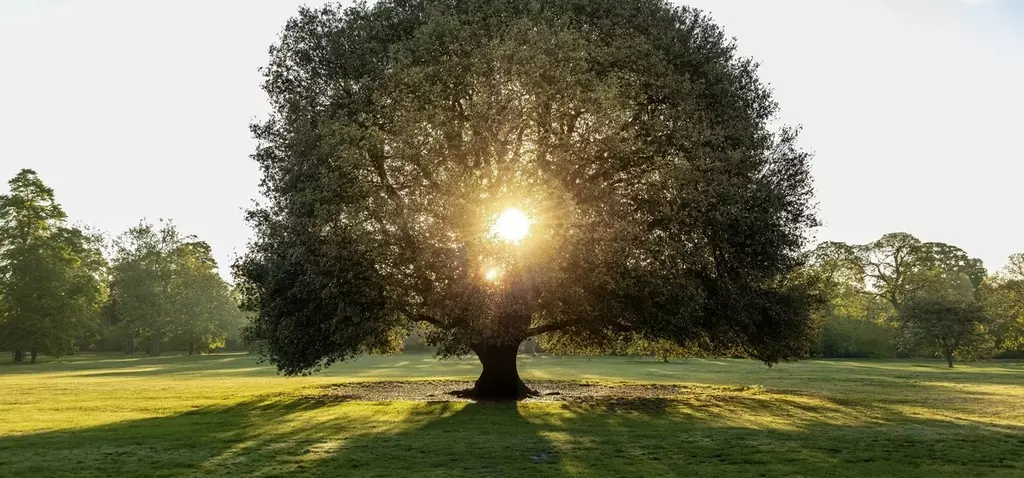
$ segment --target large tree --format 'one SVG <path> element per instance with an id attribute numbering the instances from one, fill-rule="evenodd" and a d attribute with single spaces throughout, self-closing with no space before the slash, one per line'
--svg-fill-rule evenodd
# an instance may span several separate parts
<path id="1" fill-rule="evenodd" d="M 735 45 L 705 14 L 660 0 L 445 1 L 382 0 L 371 5 L 300 10 L 286 25 L 266 67 L 264 88 L 274 110 L 267 121 L 253 126 L 266 201 L 247 214 L 256 234 L 247 254 L 235 264 L 235 274 L 254 317 L 249 336 L 285 374 L 305 373 L 358 354 L 393 349 L 413 322 L 430 324 L 429 338 L 443 356 L 475 352 L 484 367 L 473 391 L 478 398 L 514 398 L 528 394 L 515 369 L 518 343 L 539 334 L 557 334 L 561 346 L 593 346 L 628 334 L 773 362 L 803 355 L 811 334 L 809 311 L 814 301 L 807 286 L 794 278 L 807 230 L 816 225 L 808 154 L 798 149 L 795 129 L 770 130 L 777 107 L 751 59 L 738 57 Z"/>
<path id="2" fill-rule="evenodd" d="M 24 169 L 9 181 L 10 193 L 0 196 L 0 346 L 14 351 L 14 361 L 22 361 L 26 351 L 30 354 L 32 363 L 42 353 L 58 356 L 73 350 L 76 338 L 80 337 L 96 319 L 106 291 L 105 278 L 106 263 L 100 251 L 98 236 L 67 224 L 66 214 L 55 199 L 53 191 L 32 170 Z"/>

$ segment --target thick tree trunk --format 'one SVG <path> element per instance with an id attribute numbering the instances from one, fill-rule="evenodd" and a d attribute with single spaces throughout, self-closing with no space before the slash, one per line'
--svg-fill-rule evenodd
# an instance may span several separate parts
<path id="1" fill-rule="evenodd" d="M 24 353 L 23 350 L 16 350 L 14 353 L 14 357 L 13 361 L 17 363 L 23 362 Z"/>
<path id="2" fill-rule="evenodd" d="M 36 350 L 32 350 L 30 353 L 30 363 L 35 364 L 37 361 L 37 352 Z"/>
<path id="3" fill-rule="evenodd" d="M 194 344 L 190 339 L 188 347 L 188 355 L 191 356 L 193 355 L 194 351 Z"/>
<path id="4" fill-rule="evenodd" d="M 953 359 L 953 353 L 951 350 L 947 350 L 945 351 L 944 352 L 944 356 L 947 362 L 948 368 L 954 368 Z"/>
<path id="5" fill-rule="evenodd" d="M 125 354 L 132 355 L 134 354 L 134 349 L 135 343 L 134 339 L 129 339 L 127 342 L 125 350 Z"/>
<path id="6" fill-rule="evenodd" d="M 476 381 L 471 395 L 478 400 L 519 400 L 534 394 L 522 381 L 518 374 L 516 359 L 519 346 L 518 342 L 510 344 L 485 344 L 473 348 L 483 367 L 482 373 Z"/>

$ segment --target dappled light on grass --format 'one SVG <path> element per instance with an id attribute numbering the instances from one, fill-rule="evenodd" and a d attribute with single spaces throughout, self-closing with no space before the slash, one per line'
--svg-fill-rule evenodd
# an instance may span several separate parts
<path id="1" fill-rule="evenodd" d="M 314 466 L 318 461 L 331 458 L 362 437 L 370 435 L 379 436 L 396 435 L 424 425 L 428 420 L 441 419 L 454 413 L 459 407 L 446 404 L 437 405 L 368 403 L 328 406 L 321 406 L 291 396 L 252 406 L 247 412 L 253 416 L 240 441 L 222 452 L 206 460 L 199 468 L 212 471 L 238 469 L 251 474 L 250 465 L 256 455 L 277 454 L 281 457 L 267 456 L 267 462 L 258 473 L 288 473 Z"/>
<path id="2" fill-rule="evenodd" d="M 909 460 L 915 467 L 951 452 L 957 466 L 981 466 L 996 455 L 1013 450 L 1013 430 L 973 429 L 881 413 L 882 422 L 835 422 L 828 410 L 862 413 L 842 406 L 789 397 L 763 403 L 761 392 L 738 399 L 730 392 L 716 398 L 626 401 L 611 404 L 351 402 L 324 405 L 292 397 L 252 401 L 224 407 L 215 406 L 178 415 L 58 434 L 42 434 L 0 440 L 0 451 L 10 451 L 11 446 L 52 449 L 50 467 L 73 462 L 78 469 L 105 470 L 152 470 L 144 464 L 205 474 L 260 476 L 291 473 L 348 474 L 429 473 L 440 469 L 457 476 L 500 474 L 511 476 L 546 476 L 573 471 L 589 474 L 664 474 L 685 467 L 690 471 L 718 474 L 751 474 L 766 468 L 775 473 L 837 474 L 846 475 L 885 473 L 893 461 Z M 985 451 L 977 458 L 954 447 L 983 442 Z M 191 465 L 174 458 L 189 449 Z M 799 426 L 780 426 L 772 420 L 789 420 Z M 71 446 L 53 448 L 56 440 Z M 912 443 L 907 450 L 898 445 Z"/>
<path id="3" fill-rule="evenodd" d="M 871 407 L 842 404 L 821 397 L 779 392 L 769 392 L 747 387 L 688 387 L 671 396 L 613 397 L 564 401 L 558 409 L 531 403 L 519 403 L 519 411 L 528 421 L 548 425 L 565 425 L 567 420 L 582 416 L 597 414 L 610 414 L 621 417 L 628 416 L 635 421 L 650 421 L 669 420 L 710 427 L 798 431 L 812 425 L 861 426 L 884 423 L 892 411 L 882 405 Z"/>

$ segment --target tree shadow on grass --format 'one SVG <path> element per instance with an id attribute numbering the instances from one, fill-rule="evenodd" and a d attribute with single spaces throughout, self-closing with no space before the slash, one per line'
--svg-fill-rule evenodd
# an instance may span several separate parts
<path id="1" fill-rule="evenodd" d="M 334 476 L 559 476 L 567 474 L 613 476 L 727 476 L 830 475 L 834 476 L 1019 475 L 1024 472 L 1024 430 L 1020 426 L 909 416 L 879 404 L 842 402 L 815 396 L 721 390 L 689 394 L 674 398 L 644 398 L 545 403 L 364 402 L 339 399 L 327 402 L 302 396 L 269 397 L 226 406 L 211 406 L 176 415 L 79 429 L 0 438 L 0 476 L 279 476 L 292 474 Z"/>
<path id="2" fill-rule="evenodd" d="M 106 354 L 102 355 L 76 356 L 69 359 L 50 360 L 37 364 L 27 365 L 0 362 L 0 374 L 7 375 L 32 374 L 42 373 L 82 377 L 125 376 L 146 376 L 180 374 L 192 374 L 198 372 L 215 371 L 219 373 L 236 371 L 244 371 L 264 375 L 274 375 L 274 369 L 258 363 L 253 355 L 239 353 L 218 355 L 179 355 L 148 356 L 143 354 L 129 355 Z"/>
<path id="3" fill-rule="evenodd" d="M 973 384 L 977 383 L 991 385 L 1024 385 L 1024 362 L 1004 360 L 996 361 L 973 362 L 968 365 L 959 364 L 953 369 L 948 368 L 940 359 L 922 363 L 916 361 L 860 360 L 844 360 L 832 359 L 814 361 L 813 364 L 834 368 L 842 373 L 842 380 L 858 382 L 865 380 L 884 382 L 906 383 L 920 380 L 943 381 L 952 383 Z"/>

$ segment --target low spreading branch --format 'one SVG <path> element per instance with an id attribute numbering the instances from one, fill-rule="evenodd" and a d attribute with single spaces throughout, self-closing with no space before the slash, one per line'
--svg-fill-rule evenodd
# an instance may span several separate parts
<path id="1" fill-rule="evenodd" d="M 529 328 L 526 332 L 526 337 L 531 337 L 547 333 L 561 330 L 578 325 L 578 322 L 566 321 L 562 321 L 560 322 L 554 322 Z"/>
<path id="2" fill-rule="evenodd" d="M 434 317 L 423 314 L 416 314 L 412 316 L 412 320 L 416 322 L 422 322 L 430 324 L 442 329 L 447 330 L 454 328 L 450 325 Z"/>

